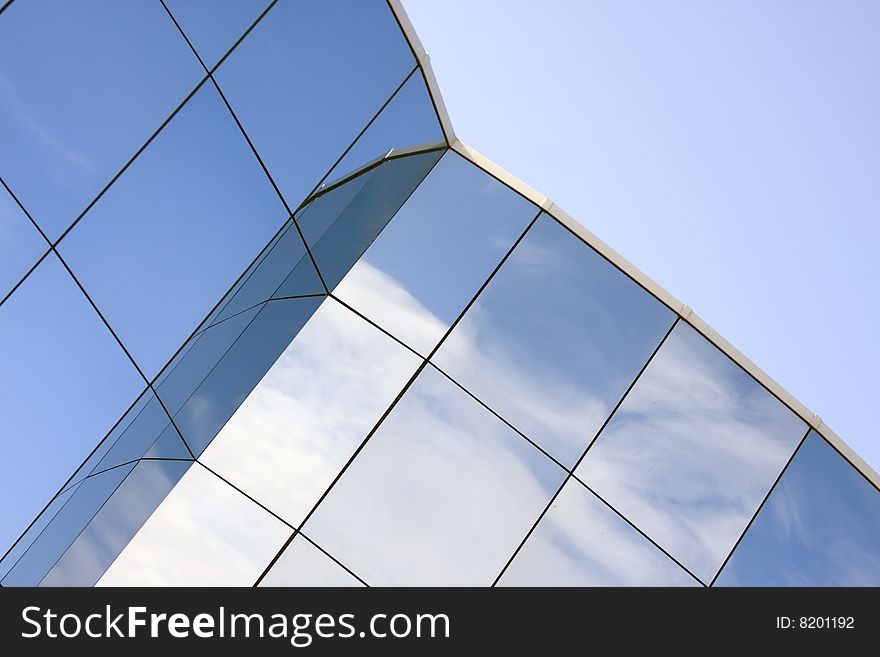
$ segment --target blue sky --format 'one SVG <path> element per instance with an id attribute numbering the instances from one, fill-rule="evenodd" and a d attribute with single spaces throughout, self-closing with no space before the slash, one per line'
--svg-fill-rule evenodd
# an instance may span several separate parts
<path id="1" fill-rule="evenodd" d="M 865 0 L 759 0 L 636 2 L 484 0 L 480 2 L 404 0 L 406 10 L 430 56 L 458 137 L 551 198 L 698 313 L 833 428 L 876 469 L 880 469 L 880 447 L 873 414 L 880 349 L 877 344 L 880 219 L 880 4 Z"/>

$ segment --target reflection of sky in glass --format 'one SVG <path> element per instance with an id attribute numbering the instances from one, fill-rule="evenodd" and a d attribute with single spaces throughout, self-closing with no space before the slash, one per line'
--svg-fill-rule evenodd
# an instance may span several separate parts
<path id="1" fill-rule="evenodd" d="M 302 536 L 298 534 L 285 550 L 259 585 L 262 586 L 313 587 L 358 587 L 363 586 L 357 579 Z"/>
<path id="2" fill-rule="evenodd" d="M 123 175 L 58 246 L 63 255 L 148 377 L 153 376 L 189 335 L 287 218 L 284 208 L 214 88 L 207 84 L 194 96 Z"/>
<path id="3" fill-rule="evenodd" d="M 344 11 L 326 2 L 278 2 L 215 73 L 217 80 L 289 204 L 294 207 L 300 203 L 414 67 L 415 60 L 386 2 L 347 2 Z"/>
<path id="4" fill-rule="evenodd" d="M 327 300 L 317 311 L 223 428 L 201 457 L 203 462 L 292 524 L 298 525 L 403 387 L 420 362 L 416 356 L 335 301 Z"/>
<path id="5" fill-rule="evenodd" d="M 0 553 L 4 553 L 136 397 L 144 383 L 56 258 L 50 255 L 0 308 L 0 419 L 3 451 L 0 460 Z"/>
<path id="6" fill-rule="evenodd" d="M 574 473 L 708 584 L 745 527 L 806 430 L 803 422 L 693 329 L 681 322 L 674 330 Z"/>
<path id="7" fill-rule="evenodd" d="M 693 586 L 698 584 L 694 579 L 610 509 L 575 479 L 570 479 L 500 580 L 501 586 Z"/>
<path id="8" fill-rule="evenodd" d="M 562 470 L 430 366 L 416 380 L 305 525 L 306 533 L 371 585 L 488 585 L 492 582 L 564 477 Z"/>
<path id="9" fill-rule="evenodd" d="M 6 295 L 48 247 L 40 235 L 4 188 L 0 185 L 0 300 Z"/>
<path id="10" fill-rule="evenodd" d="M 189 470 L 98 581 L 98 586 L 207 586 L 250 586 L 290 535 L 290 529 L 230 486 L 197 464 Z"/>
<path id="11" fill-rule="evenodd" d="M 880 586 L 880 493 L 815 432 L 811 432 L 717 580 L 717 586 Z"/>
<path id="12" fill-rule="evenodd" d="M 84 0 L 77 2 L 15 2 L 4 11 L 0 25 L 0 147 L 0 173 L 52 240 L 57 238 L 193 88 L 204 73 L 160 3 L 124 3 Z"/>
<path id="13" fill-rule="evenodd" d="M 268 5 L 271 0 L 211 0 L 207 1 L 179 0 L 165 0 L 166 5 L 189 39 L 205 64 L 209 69 L 220 59 Z"/>
<path id="14" fill-rule="evenodd" d="M 573 465 L 673 322 L 672 313 L 551 218 L 542 215 L 434 357 L 438 366 L 566 465 Z"/>
<path id="15" fill-rule="evenodd" d="M 335 294 L 424 355 L 428 354 L 535 215 L 537 208 L 453 152 L 444 156 L 335 290 Z M 401 322 L 399 309 L 411 307 L 414 303 L 421 304 L 439 321 L 431 324 Z"/>

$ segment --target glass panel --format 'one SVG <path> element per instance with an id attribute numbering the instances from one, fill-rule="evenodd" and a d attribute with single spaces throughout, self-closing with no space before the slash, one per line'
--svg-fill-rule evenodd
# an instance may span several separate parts
<path id="1" fill-rule="evenodd" d="M 216 72 L 217 80 L 291 207 L 296 207 L 319 181 L 415 65 L 414 58 L 386 3 L 355 0 L 332 4 L 319 0 L 276 4 Z"/>
<path id="2" fill-rule="evenodd" d="M 123 481 L 41 582 L 41 586 L 93 586 L 143 525 L 189 468 L 193 462 L 165 461 L 140 461 Z"/>
<path id="3" fill-rule="evenodd" d="M 297 219 L 306 239 L 312 247 L 312 253 L 328 287 L 333 290 L 391 220 L 443 154 L 443 151 L 433 151 L 390 160 L 354 179 L 328 191 L 310 202 Z M 277 294 L 287 294 L 289 286 L 285 281 Z"/>
<path id="4" fill-rule="evenodd" d="M 297 535 L 262 581 L 259 586 L 310 587 L 357 587 L 364 586 L 357 579 L 301 535 Z"/>
<path id="5" fill-rule="evenodd" d="M 430 366 L 426 368 L 386 419 L 304 527 L 308 535 L 371 585 L 490 585 L 515 548 L 563 480 L 565 472 Z"/>
<path id="6" fill-rule="evenodd" d="M 39 534 L 31 534 L 28 538 L 31 543 L 23 556 L 14 565 L 2 581 L 2 586 L 37 586 L 53 566 L 65 552 L 130 472 L 134 469 L 135 464 L 131 463 L 105 472 L 83 480 L 60 508 L 56 504 L 52 504 L 39 522 L 45 527 Z"/>
<path id="7" fill-rule="evenodd" d="M 717 580 L 719 586 L 880 586 L 880 493 L 818 434 L 811 432 Z"/>
<path id="8" fill-rule="evenodd" d="M 806 431 L 805 424 L 720 351 L 684 322 L 678 324 L 579 466 L 577 476 L 705 582 L 709 583 Z"/>
<path id="9" fill-rule="evenodd" d="M 149 379 L 156 374 L 286 220 L 286 212 L 213 86 L 207 85 L 200 90 L 61 244 L 60 250 Z"/>
<path id="10" fill-rule="evenodd" d="M 542 215 L 433 358 L 435 364 L 568 467 L 572 468 L 673 322 L 672 313 L 552 218 Z"/>
<path id="11" fill-rule="evenodd" d="M 535 206 L 453 152 L 448 151 L 335 290 L 336 295 L 424 355 L 428 354 L 537 213 Z"/>
<path id="12" fill-rule="evenodd" d="M 203 462 L 249 495 L 297 527 L 421 363 L 419 358 L 335 301 L 328 300 L 313 316 L 223 428 L 201 457 Z"/>
<path id="13" fill-rule="evenodd" d="M 152 134 L 205 74 L 159 3 L 145 2 L 125 3 L 84 0 L 76 2 L 53 0 L 44 2 L 14 2 L 3 13 L 0 32 L 0 173 L 52 240 L 56 239 Z"/>
<path id="14" fill-rule="evenodd" d="M 351 149 L 327 177 L 329 183 L 378 158 L 385 156 L 390 150 L 441 142 L 445 139 L 425 82 L 420 70 L 416 70 Z"/>
<path id="15" fill-rule="evenodd" d="M 205 346 L 204 350 L 192 349 L 155 389 L 173 416 L 178 427 L 190 448 L 198 456 L 217 434 L 320 305 L 323 297 L 268 302 L 260 307 L 217 325 L 204 333 L 200 343 Z M 238 334 L 222 331 L 240 318 L 248 318 L 249 323 Z M 219 349 L 231 337 L 228 349 Z M 212 331 L 217 339 L 208 341 Z"/>
<path id="16" fill-rule="evenodd" d="M 575 479 L 570 479 L 500 580 L 500 586 L 695 586 L 699 583 L 654 546 Z"/>
<path id="17" fill-rule="evenodd" d="M 214 66 L 268 5 L 270 0 L 165 0 L 165 4 L 172 13 L 205 64 L 209 69 Z"/>
<path id="18" fill-rule="evenodd" d="M 43 239 L 6 190 L 0 185 L 0 301 L 13 288 L 46 250 L 48 246 Z M 2 94 L 2 86 L 0 86 L 0 94 Z"/>
<path id="19" fill-rule="evenodd" d="M 137 396 L 145 384 L 93 310 L 54 256 L 48 256 L 0 309 L 0 361 L 3 373 L 0 377 L 0 418 L 3 428 L 3 457 L 0 461 L 0 550 L 5 551 L 64 483 Z"/>
<path id="20" fill-rule="evenodd" d="M 224 482 L 200 466 L 191 468 L 138 531 L 97 583 L 102 586 L 251 586 L 290 535 L 292 530 Z"/>

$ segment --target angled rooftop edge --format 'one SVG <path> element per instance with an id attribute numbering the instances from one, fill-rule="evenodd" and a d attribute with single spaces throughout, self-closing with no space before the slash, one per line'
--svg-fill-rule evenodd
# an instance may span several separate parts
<path id="1" fill-rule="evenodd" d="M 454 131 L 427 54 L 404 9 L 401 0 L 386 0 L 415 56 L 427 83 L 430 96 L 448 146 L 481 169 L 535 204 L 568 228 L 624 273 L 657 298 L 729 357 L 829 442 L 843 457 L 869 480 L 876 488 L 880 489 L 880 475 L 870 466 L 816 414 L 812 412 L 701 318 L 688 306 L 680 301 L 559 207 L 548 197 L 535 190 L 457 138 Z"/>

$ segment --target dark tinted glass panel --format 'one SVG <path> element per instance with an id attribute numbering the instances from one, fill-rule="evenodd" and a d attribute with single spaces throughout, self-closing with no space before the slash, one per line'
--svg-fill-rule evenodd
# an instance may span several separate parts
<path id="1" fill-rule="evenodd" d="M 14 2 L 4 11 L 0 25 L 0 167 L 0 173 L 51 239 L 55 240 L 139 148 L 201 79 L 203 72 L 159 2 L 135 2 L 46 0 L 34 2 Z"/>
<path id="2" fill-rule="evenodd" d="M 719 577 L 716 585 L 729 586 L 880 586 L 880 493 L 818 434 L 811 432 Z"/>
<path id="3" fill-rule="evenodd" d="M 58 247 L 146 374 L 151 378 L 168 360 L 285 221 L 287 213 L 212 85 L 206 85 L 200 90 Z"/>
<path id="4" fill-rule="evenodd" d="M 309 204 L 297 219 L 307 239 L 312 246 L 312 252 L 327 285 L 332 291 L 381 232 L 442 155 L 444 151 L 432 151 L 387 161 L 361 176 L 323 194 Z M 287 294 L 288 285 L 286 281 L 277 294 Z"/>
<path id="5" fill-rule="evenodd" d="M 0 185 L 0 301 L 16 285 L 47 248 L 47 244 L 4 188 Z"/>
<path id="6" fill-rule="evenodd" d="M 164 0 L 166 4 L 205 64 L 209 69 L 217 63 L 269 4 L 269 0 Z"/>
<path id="7" fill-rule="evenodd" d="M 407 382 L 422 360 L 334 300 L 326 300 L 280 356 L 201 456 L 201 461 L 239 488 L 294 526 L 298 526 Z"/>
<path id="8" fill-rule="evenodd" d="M 688 325 L 680 321 L 580 464 L 576 475 L 706 583 L 710 582 L 806 431 L 805 424 L 731 360 Z"/>
<path id="9" fill-rule="evenodd" d="M 91 520 L 41 582 L 41 586 L 90 586 L 94 585 L 192 464 L 191 462 L 166 461 L 140 461 Z"/>
<path id="10" fill-rule="evenodd" d="M 552 218 L 542 215 L 461 321 L 433 359 L 438 366 L 567 466 L 572 468 L 673 322 L 672 313 Z"/>
<path id="11" fill-rule="evenodd" d="M 371 585 L 490 585 L 515 548 L 563 480 L 565 472 L 434 369 L 428 366 L 404 395 L 308 521 L 303 531 Z"/>
<path id="12" fill-rule="evenodd" d="M 386 3 L 381 1 L 348 0 L 330 3 L 323 0 L 309 0 L 300 2 L 278 2 L 218 70 L 216 76 L 219 83 L 291 207 L 296 207 L 327 172 L 415 65 L 415 61 Z"/>
<path id="13" fill-rule="evenodd" d="M 142 390 L 143 381 L 57 259 L 50 254 L 0 308 L 0 411 L 2 455 L 0 462 L 0 549 L 5 551 L 88 455 Z"/>
<path id="14" fill-rule="evenodd" d="M 124 479 L 136 466 L 132 463 L 84 479 L 56 512 L 50 516 L 42 531 L 32 541 L 27 550 L 2 581 L 3 586 L 36 586 L 58 561 L 84 528 L 88 525 Z"/>
<path id="15" fill-rule="evenodd" d="M 390 149 L 398 149 L 429 144 L 442 141 L 444 137 L 423 77 L 420 71 L 416 70 L 345 156 L 327 177 L 328 182 L 345 175 L 373 160 L 386 155 Z"/>
<path id="16" fill-rule="evenodd" d="M 293 531 L 256 504 L 201 466 L 195 465 L 184 476 L 128 543 L 97 584 L 101 586 L 251 586 Z"/>
<path id="17" fill-rule="evenodd" d="M 253 313 L 252 319 L 226 350 L 214 358 L 217 351 L 208 348 L 205 353 L 192 351 L 194 368 L 183 367 L 183 359 L 178 370 L 174 370 L 157 386 L 157 393 L 167 406 L 190 449 L 198 456 L 217 434 L 221 428 L 258 383 L 322 302 L 320 298 L 311 298 L 272 301 L 209 329 L 204 335 L 221 330 L 239 319 Z"/>
<path id="18" fill-rule="evenodd" d="M 501 578 L 499 585 L 506 586 L 699 586 L 698 582 L 653 545 L 576 480 L 571 478 Z"/>
<path id="19" fill-rule="evenodd" d="M 537 213 L 535 206 L 453 152 L 447 152 L 335 290 L 338 296 L 426 357 Z"/>
<path id="20" fill-rule="evenodd" d="M 285 550 L 261 582 L 259 586 L 312 587 L 358 587 L 363 585 L 350 573 L 301 535 L 297 535 L 292 542 Z"/>

